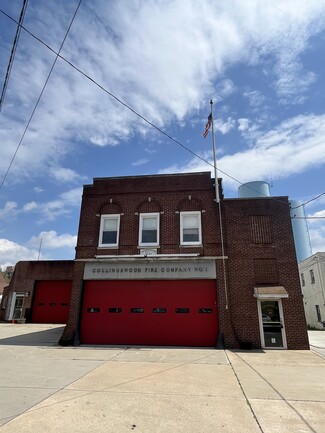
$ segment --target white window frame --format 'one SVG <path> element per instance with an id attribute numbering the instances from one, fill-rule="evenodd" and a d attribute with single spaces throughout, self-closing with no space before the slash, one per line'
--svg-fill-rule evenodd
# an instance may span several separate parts
<path id="1" fill-rule="evenodd" d="M 202 245 L 202 230 L 201 215 L 201 211 L 188 211 L 184 212 L 180 212 L 180 244 L 183 245 Z M 198 216 L 199 241 L 184 241 L 183 236 L 183 220 L 185 216 Z"/>
<path id="2" fill-rule="evenodd" d="M 107 248 L 118 247 L 119 243 L 120 223 L 120 214 L 103 214 L 105 215 L 101 215 L 100 229 L 99 236 L 99 241 L 98 246 L 103 248 Z M 102 241 L 104 226 L 105 221 L 110 219 L 115 220 L 117 220 L 117 232 L 116 243 L 102 243 Z"/>
<path id="3" fill-rule="evenodd" d="M 160 232 L 160 213 L 156 212 L 158 213 L 140 213 L 139 220 L 139 228 L 138 245 L 142 247 L 143 246 L 159 246 Z M 156 218 L 157 224 L 157 242 L 150 242 L 146 243 L 141 241 L 142 240 L 143 220 L 147 218 Z"/>
<path id="4" fill-rule="evenodd" d="M 313 269 L 311 269 L 309 270 L 310 276 L 311 284 L 315 284 L 315 274 Z"/>

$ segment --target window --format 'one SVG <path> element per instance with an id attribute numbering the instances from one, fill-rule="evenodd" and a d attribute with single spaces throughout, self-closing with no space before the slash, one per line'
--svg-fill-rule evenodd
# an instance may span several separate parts
<path id="1" fill-rule="evenodd" d="M 305 286 L 305 280 L 304 275 L 305 274 L 301 273 L 301 282 L 302 286 Z"/>
<path id="2" fill-rule="evenodd" d="M 161 308 L 162 307 L 158 308 L 153 308 L 153 313 L 160 313 L 158 314 L 162 313 L 166 313 L 167 312 L 166 308 Z"/>
<path id="3" fill-rule="evenodd" d="M 133 313 L 144 313 L 144 308 L 134 307 L 130 309 L 130 312 Z"/>
<path id="4" fill-rule="evenodd" d="M 311 284 L 315 284 L 315 278 L 313 269 L 311 269 L 310 272 L 310 276 Z"/>
<path id="5" fill-rule="evenodd" d="M 180 212 L 180 231 L 181 245 L 199 245 L 202 243 L 201 224 L 201 212 L 198 211 L 194 212 Z"/>
<path id="6" fill-rule="evenodd" d="M 114 214 L 116 215 L 102 215 L 101 220 L 100 231 L 100 235 L 99 246 L 102 247 L 106 246 L 111 247 L 118 246 L 119 238 L 120 215 Z"/>
<path id="7" fill-rule="evenodd" d="M 199 308 L 199 313 L 202 314 L 212 314 L 213 312 L 213 308 Z"/>
<path id="8" fill-rule="evenodd" d="M 180 314 L 188 314 L 189 312 L 189 308 L 183 307 L 179 307 L 181 308 L 176 308 L 175 311 L 175 313 Z"/>
<path id="9" fill-rule="evenodd" d="M 100 313 L 100 308 L 96 307 L 89 307 L 91 308 L 87 308 L 87 312 L 90 313 Z"/>
<path id="10" fill-rule="evenodd" d="M 139 237 L 139 246 L 159 246 L 159 213 L 144 213 L 140 214 Z"/>
<path id="11" fill-rule="evenodd" d="M 271 225 L 269 216 L 249 216 L 250 224 L 251 238 L 253 243 L 260 244 L 265 244 L 272 243 L 272 236 Z"/>
<path id="12" fill-rule="evenodd" d="M 323 321 L 321 319 L 321 314 L 319 305 L 315 305 L 316 308 L 317 320 L 319 322 Z"/>
<path id="13" fill-rule="evenodd" d="M 110 307 L 109 309 L 108 307 L 108 312 L 111 313 L 120 313 L 122 312 L 122 308 L 118 307 Z"/>

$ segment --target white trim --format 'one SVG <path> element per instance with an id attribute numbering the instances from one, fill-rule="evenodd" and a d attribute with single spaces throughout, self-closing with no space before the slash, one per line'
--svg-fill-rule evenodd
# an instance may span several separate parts
<path id="1" fill-rule="evenodd" d="M 160 229 L 159 231 L 160 225 L 160 215 L 159 211 L 154 213 L 140 213 L 139 218 L 139 227 L 138 246 L 141 247 L 159 247 L 159 243 Z M 155 242 L 141 242 L 142 237 L 143 225 L 143 220 L 146 218 L 155 218 L 156 220 L 157 241 Z"/>
<path id="2" fill-rule="evenodd" d="M 185 212 L 180 212 L 180 245 L 183 246 L 187 246 L 196 245 L 194 246 L 202 245 L 202 230 L 201 215 L 201 211 L 183 211 Z M 190 215 L 199 217 L 198 218 L 198 227 L 197 227 L 199 231 L 199 240 L 197 241 L 184 241 L 183 238 L 183 217 L 186 216 L 192 216 Z"/>
<path id="3" fill-rule="evenodd" d="M 166 259 L 174 260 L 178 258 L 182 258 L 186 257 L 198 260 L 227 260 L 229 256 L 202 256 L 198 253 L 191 253 L 187 254 L 159 254 L 152 256 L 145 256 L 140 254 L 136 255 L 96 255 L 92 258 L 74 259 L 75 262 L 94 262 L 94 258 L 96 259 L 100 261 L 100 260 L 104 260 L 108 259 L 117 260 L 130 261 L 130 259 L 135 259 L 142 258 L 146 260 L 160 260 L 161 258 Z"/>
<path id="4" fill-rule="evenodd" d="M 102 215 L 101 216 L 100 227 L 99 240 L 98 247 L 118 247 L 119 243 L 120 222 L 120 214 L 104 214 Z M 113 220 L 117 220 L 117 234 L 116 243 L 102 243 L 103 232 L 105 220 L 109 220 L 109 219 Z"/>
<path id="5" fill-rule="evenodd" d="M 268 297 L 267 299 L 263 298 L 264 299 L 257 299 L 258 314 L 259 320 L 260 335 L 261 341 L 261 345 L 263 349 L 272 350 L 283 350 L 287 349 L 287 345 L 285 328 L 284 315 L 283 316 L 282 300 L 279 298 L 275 299 L 275 298 Z M 278 301 L 279 305 L 280 323 L 281 321 L 282 326 L 281 330 L 283 345 L 283 347 L 266 347 L 265 344 L 263 325 L 262 317 L 261 302 L 262 302 L 266 300 L 274 301 Z"/>

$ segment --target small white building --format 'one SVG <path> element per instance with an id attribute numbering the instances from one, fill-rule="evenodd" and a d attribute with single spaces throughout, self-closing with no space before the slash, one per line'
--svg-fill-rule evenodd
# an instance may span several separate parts
<path id="1" fill-rule="evenodd" d="M 299 263 L 299 268 L 302 290 L 304 301 L 304 305 L 307 323 L 309 327 L 322 330 L 325 330 L 325 252 L 319 252 Z"/>

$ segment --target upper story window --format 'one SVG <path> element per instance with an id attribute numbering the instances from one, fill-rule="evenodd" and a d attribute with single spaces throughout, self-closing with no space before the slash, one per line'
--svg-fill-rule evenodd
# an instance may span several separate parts
<path id="1" fill-rule="evenodd" d="M 139 246 L 159 246 L 159 213 L 140 213 L 139 236 Z"/>
<path id="2" fill-rule="evenodd" d="M 315 277 L 313 269 L 311 269 L 310 272 L 310 276 L 311 284 L 315 284 Z"/>
<path id="3" fill-rule="evenodd" d="M 301 273 L 301 282 L 302 286 L 305 286 L 305 282 L 304 273 Z"/>
<path id="4" fill-rule="evenodd" d="M 201 216 L 201 211 L 194 211 L 192 212 L 180 212 L 180 235 L 181 245 L 198 245 L 202 244 Z"/>
<path id="5" fill-rule="evenodd" d="M 100 247 L 117 247 L 119 242 L 120 214 L 112 214 L 110 215 L 102 215 L 101 218 L 99 244 Z"/>

